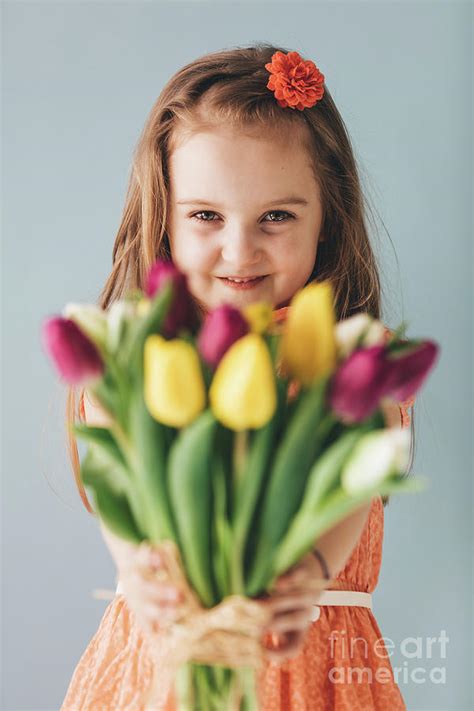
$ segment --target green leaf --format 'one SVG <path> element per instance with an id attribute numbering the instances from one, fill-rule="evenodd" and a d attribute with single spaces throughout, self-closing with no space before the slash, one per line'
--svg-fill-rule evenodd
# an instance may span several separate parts
<path id="1" fill-rule="evenodd" d="M 246 583 L 246 595 L 255 596 L 264 588 L 270 574 L 275 549 L 287 530 L 292 518 L 300 506 L 310 469 L 330 429 L 336 421 L 331 413 L 324 415 L 326 386 L 328 381 L 328 376 L 321 379 L 311 388 L 305 392 L 282 441 L 277 450 L 274 464 L 262 509 L 257 548 Z"/>
<path id="2" fill-rule="evenodd" d="M 77 436 L 90 443 L 94 443 L 103 450 L 103 457 L 107 457 L 111 464 L 116 464 L 120 467 L 126 468 L 127 464 L 124 456 L 109 428 L 102 427 L 98 427 L 81 424 L 74 424 L 72 427 Z"/>
<path id="3" fill-rule="evenodd" d="M 268 347 L 273 365 L 275 367 L 278 359 L 280 342 L 281 340 L 281 334 L 270 334 L 266 333 L 264 339 Z"/>
<path id="4" fill-rule="evenodd" d="M 230 561 L 230 529 L 227 517 L 227 490 L 225 478 L 226 474 L 222 459 L 221 453 L 217 453 L 213 469 L 213 511 L 212 518 L 213 522 L 212 535 L 212 559 L 214 572 L 219 598 L 222 599 L 231 592 L 230 587 L 230 577 L 229 573 Z"/>
<path id="5" fill-rule="evenodd" d="M 97 485 L 94 490 L 96 507 L 100 516 L 108 528 L 114 533 L 124 539 L 136 544 L 139 544 L 144 538 L 136 526 L 128 501 L 126 497 L 114 494 L 103 485 Z"/>
<path id="6" fill-rule="evenodd" d="M 302 505 L 297 515 L 303 514 L 308 510 L 314 510 L 323 498 L 339 480 L 343 466 L 352 453 L 357 442 L 370 431 L 370 426 L 361 426 L 347 431 L 338 438 L 317 460 L 310 472 L 304 494 Z"/>
<path id="7" fill-rule="evenodd" d="M 204 605 L 210 607 L 218 601 L 214 585 L 211 555 L 212 476 L 213 453 L 216 433 L 219 425 L 211 410 L 206 410 L 177 436 L 170 450 L 168 465 L 168 480 L 171 504 L 188 578 Z"/>
<path id="8" fill-rule="evenodd" d="M 107 413 L 108 413 L 114 418 L 120 407 L 120 395 L 116 381 L 109 370 L 105 370 L 103 377 L 91 387 L 91 390 Z"/>
<path id="9" fill-rule="evenodd" d="M 152 542 L 158 543 L 165 539 L 170 539 L 176 542 L 176 528 L 172 513 L 167 483 L 168 445 L 168 433 L 165 426 L 155 420 L 148 411 L 144 399 L 143 390 L 141 387 L 131 394 L 129 417 L 130 438 L 133 449 L 133 468 L 136 479 L 136 484 L 140 489 L 145 511 L 145 518 L 144 525 L 147 531 L 148 537 Z"/>
<path id="10" fill-rule="evenodd" d="M 99 478 L 107 482 L 108 486 L 117 492 L 130 492 L 131 486 L 130 475 L 128 470 L 121 459 L 115 455 L 112 448 L 91 440 L 89 444 L 87 452 L 81 465 L 81 475 L 85 485 L 94 485 L 96 479 Z"/>
<path id="11" fill-rule="evenodd" d="M 408 322 L 404 319 L 393 332 L 390 339 L 389 346 L 394 342 L 404 339 L 406 336 L 406 331 L 408 327 Z"/>
<path id="12" fill-rule="evenodd" d="M 352 453 L 356 444 L 366 433 L 370 429 L 370 425 L 365 424 L 355 429 L 348 430 L 329 446 L 312 467 L 304 494 L 302 505 L 294 517 L 279 547 L 279 556 L 286 556 L 285 563 L 290 559 L 298 560 L 308 547 L 308 540 L 307 531 L 311 531 L 312 537 L 312 527 L 315 517 L 315 511 L 319 509 L 324 498 L 336 489 L 340 490 L 340 477 L 343 466 Z"/>
<path id="13" fill-rule="evenodd" d="M 285 537 L 278 548 L 275 558 L 270 586 L 273 580 L 297 562 L 301 557 L 315 546 L 319 537 L 345 518 L 362 505 L 378 495 L 382 496 L 403 493 L 417 493 L 423 491 L 426 487 L 428 480 L 420 475 L 407 477 L 399 475 L 392 475 L 383 482 L 367 488 L 356 495 L 348 495 L 343 489 L 339 487 L 323 500 L 317 508 L 300 519 L 296 528 L 292 532 L 291 539 Z"/>
<path id="14" fill-rule="evenodd" d="M 111 470 L 107 460 L 101 459 L 101 449 L 91 444 L 81 465 L 81 477 L 84 484 L 92 489 L 97 509 L 100 516 L 111 530 L 124 539 L 138 543 L 145 537 L 138 527 L 130 505 L 127 490 L 123 476 L 115 470 Z"/>
<path id="15" fill-rule="evenodd" d="M 287 388 L 286 384 L 279 381 L 277 385 L 278 402 L 276 411 L 270 421 L 263 427 L 255 431 L 251 442 L 242 474 L 237 486 L 236 502 L 232 525 L 234 538 L 232 560 L 233 593 L 244 592 L 244 554 L 249 528 L 256 512 L 257 503 L 262 496 L 276 448 L 277 439 L 280 432 L 281 421 L 285 410 Z"/>

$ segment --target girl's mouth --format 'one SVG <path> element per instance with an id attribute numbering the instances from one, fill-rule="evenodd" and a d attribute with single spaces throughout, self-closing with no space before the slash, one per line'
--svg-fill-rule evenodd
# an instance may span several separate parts
<path id="1" fill-rule="evenodd" d="M 251 289 L 255 287 L 263 281 L 268 275 L 264 275 L 253 279 L 241 281 L 235 281 L 225 278 L 217 277 L 222 283 L 234 289 L 241 290 L 246 290 Z"/>

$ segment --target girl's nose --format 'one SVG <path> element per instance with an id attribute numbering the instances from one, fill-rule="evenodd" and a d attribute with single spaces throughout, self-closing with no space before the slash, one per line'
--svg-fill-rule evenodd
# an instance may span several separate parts
<path id="1" fill-rule="evenodd" d="M 261 255 L 261 249 L 257 242 L 257 237 L 253 231 L 242 227 L 238 227 L 228 231 L 223 235 L 222 250 L 222 257 L 224 261 L 231 265 L 237 270 L 242 270 L 249 266 L 256 264 L 260 261 Z"/>

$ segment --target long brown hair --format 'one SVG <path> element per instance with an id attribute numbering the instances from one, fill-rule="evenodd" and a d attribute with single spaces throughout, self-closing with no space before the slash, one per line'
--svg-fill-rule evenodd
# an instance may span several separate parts
<path id="1" fill-rule="evenodd" d="M 323 210 L 322 232 L 326 239 L 319 243 L 316 260 L 310 279 L 330 279 L 334 290 L 336 315 L 339 320 L 363 311 L 379 319 L 381 310 L 381 292 L 379 272 L 366 225 L 368 207 L 363 196 L 353 151 L 347 129 L 326 85 L 323 97 L 316 105 L 302 111 L 281 108 L 270 90 L 266 86 L 269 75 L 265 67 L 276 51 L 289 52 L 284 48 L 261 42 L 251 46 L 226 49 L 204 55 L 183 67 L 165 85 L 149 114 L 135 149 L 123 213 L 113 248 L 112 269 L 98 300 L 99 307 L 106 309 L 129 289 L 142 288 L 149 269 L 157 258 L 172 259 L 166 230 L 169 193 L 169 157 L 180 136 L 197 129 L 223 124 L 242 130 L 254 128 L 299 132 L 311 158 L 315 177 L 320 187 Z M 87 498 L 81 479 L 77 443 L 69 426 L 78 418 L 83 419 L 81 408 L 77 406 L 76 389 L 69 387 L 66 408 L 69 453 L 79 493 L 88 511 L 94 512 Z M 78 405 L 85 395 L 82 388 Z"/>

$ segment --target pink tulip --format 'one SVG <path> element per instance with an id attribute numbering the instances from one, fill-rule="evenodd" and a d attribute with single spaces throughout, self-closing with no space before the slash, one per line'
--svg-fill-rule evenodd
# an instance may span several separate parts
<path id="1" fill-rule="evenodd" d="M 61 317 L 52 317 L 44 321 L 41 332 L 43 345 L 55 364 L 62 377 L 70 384 L 81 384 L 101 377 L 104 370 L 104 365 L 98 350 L 92 341 L 84 334 L 73 320 Z"/>
<path id="2" fill-rule="evenodd" d="M 241 313 L 240 310 L 230 305 L 224 304 L 209 312 L 206 318 L 198 338 L 198 347 L 201 354 L 204 359 L 212 368 L 216 368 L 218 364 L 228 349 L 240 338 L 246 335 L 250 330 L 248 322 Z"/>
<path id="3" fill-rule="evenodd" d="M 431 340 L 427 340 L 399 354 L 387 353 L 386 361 L 389 366 L 385 388 L 385 394 L 396 400 L 401 402 L 415 395 L 422 385 L 433 367 L 438 356 L 439 348 L 437 344 Z"/>
<path id="4" fill-rule="evenodd" d="M 197 324 L 197 313 L 188 288 L 186 275 L 178 270 L 172 262 L 160 259 L 154 263 L 149 272 L 145 287 L 145 293 L 149 298 L 153 298 L 157 292 L 162 288 L 167 279 L 171 279 L 173 283 L 173 298 L 162 328 L 163 335 L 167 338 L 174 338 L 182 328 L 188 328 L 193 331 Z"/>
<path id="5" fill-rule="evenodd" d="M 328 402 L 333 412 L 343 421 L 347 423 L 361 422 L 369 417 L 377 409 L 381 398 L 385 391 L 385 385 L 388 374 L 385 345 L 379 344 L 366 348 L 358 348 L 342 363 L 333 376 L 329 387 Z"/>

